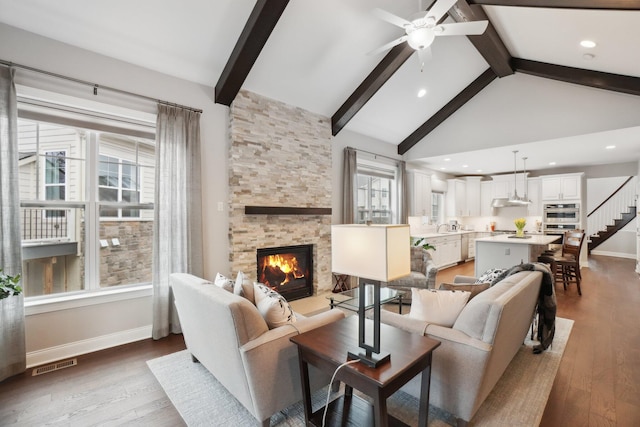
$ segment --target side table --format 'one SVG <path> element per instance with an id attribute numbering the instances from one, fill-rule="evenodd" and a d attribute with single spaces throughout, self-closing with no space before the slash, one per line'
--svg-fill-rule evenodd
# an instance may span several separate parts
<path id="1" fill-rule="evenodd" d="M 355 425 L 383 427 L 401 425 L 406 425 L 388 414 L 386 400 L 390 396 L 415 376 L 421 373 L 421 389 L 419 415 L 419 426 L 424 427 L 428 426 L 429 394 L 432 353 L 441 343 L 437 340 L 404 331 L 388 325 L 381 324 L 382 350 L 391 353 L 391 361 L 377 368 L 372 368 L 360 363 L 349 364 L 341 368 L 336 375 L 336 380 L 345 382 L 345 395 L 331 402 L 327 415 L 327 425 Z M 350 316 L 346 318 L 290 338 L 298 347 L 299 361 L 303 393 L 303 400 L 306 425 L 321 426 L 324 408 L 312 414 L 308 368 L 310 364 L 329 374 L 333 374 L 336 368 L 347 361 L 347 352 L 357 350 L 358 336 L 358 316 Z M 369 407 L 367 402 L 351 393 L 354 388 L 373 398 L 373 410 Z"/>

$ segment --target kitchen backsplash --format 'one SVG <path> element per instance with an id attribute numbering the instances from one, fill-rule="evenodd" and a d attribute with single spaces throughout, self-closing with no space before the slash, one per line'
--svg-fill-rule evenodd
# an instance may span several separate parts
<path id="1" fill-rule="evenodd" d="M 491 222 L 495 222 L 495 230 L 510 230 L 515 231 L 514 219 L 524 217 L 526 220 L 525 232 L 537 232 L 536 221 L 542 222 L 542 216 L 527 216 L 527 212 L 526 208 L 517 207 L 499 208 L 499 215 L 492 216 L 472 217 L 461 217 L 457 218 L 453 217 L 447 218 L 446 223 L 449 224 L 449 220 L 456 219 L 460 225 L 460 229 L 474 231 L 484 231 L 490 229 Z M 436 233 L 437 224 L 429 225 L 425 217 L 409 217 L 408 220 L 412 234 Z M 439 231 L 445 231 L 444 225 Z"/>

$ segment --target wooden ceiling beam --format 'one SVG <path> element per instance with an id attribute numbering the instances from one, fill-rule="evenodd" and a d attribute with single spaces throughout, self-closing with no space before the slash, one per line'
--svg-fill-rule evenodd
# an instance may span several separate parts
<path id="1" fill-rule="evenodd" d="M 512 63 L 516 72 L 523 73 L 546 78 L 602 89 L 635 95 L 640 95 L 640 78 L 636 77 L 622 75 L 596 71 L 557 65 L 517 58 L 513 58 Z"/>
<path id="2" fill-rule="evenodd" d="M 398 154 L 403 155 L 438 126 L 453 114 L 498 77 L 491 67 L 484 72 L 436 113 L 398 145 Z"/>
<path id="3" fill-rule="evenodd" d="M 483 34 L 479 35 L 467 36 L 469 40 L 488 63 L 498 77 L 504 77 L 513 74 L 513 70 L 510 64 L 511 56 L 503 42 L 487 16 L 484 12 L 481 6 L 471 6 L 464 0 L 460 0 L 449 10 L 448 14 L 457 22 L 463 22 L 485 20 L 489 21 L 489 25 Z"/>
<path id="4" fill-rule="evenodd" d="M 363 81 L 341 106 L 332 116 L 331 120 L 332 124 L 332 136 L 337 135 L 342 129 L 369 100 L 405 62 L 415 51 L 407 43 L 403 43 L 391 49 L 383 59 Z"/>
<path id="5" fill-rule="evenodd" d="M 589 9 L 612 10 L 640 10 L 640 0 L 468 0 L 469 4 L 489 6 L 509 6 L 530 7 L 553 8 L 576 9 Z"/>
<path id="6" fill-rule="evenodd" d="M 253 9 L 215 87 L 215 102 L 228 106 L 232 103 L 254 64 L 290 0 L 257 0 L 256 4 Z"/>

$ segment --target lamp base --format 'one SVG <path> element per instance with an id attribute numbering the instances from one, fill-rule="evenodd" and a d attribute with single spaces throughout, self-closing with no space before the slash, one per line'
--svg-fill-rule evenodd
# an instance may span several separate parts
<path id="1" fill-rule="evenodd" d="M 364 351 L 357 353 L 349 351 L 348 354 L 348 359 L 352 360 L 359 359 L 361 363 L 362 363 L 369 367 L 376 368 L 385 363 L 390 362 L 390 353 L 383 352 L 379 353 L 373 353 L 369 351 L 364 352 Z"/>

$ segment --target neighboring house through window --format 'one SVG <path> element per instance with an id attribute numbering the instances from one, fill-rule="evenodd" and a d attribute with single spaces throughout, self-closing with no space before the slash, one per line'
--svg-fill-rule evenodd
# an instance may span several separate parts
<path id="1" fill-rule="evenodd" d="M 27 298 L 103 289 L 111 286 L 150 284 L 152 277 L 153 207 L 155 187 L 155 155 L 154 126 L 151 122 L 144 126 L 145 131 L 133 131 L 118 125 L 116 120 L 105 132 L 104 123 L 110 119 L 103 114 L 100 121 L 92 122 L 95 112 L 84 115 L 76 109 L 72 121 L 66 114 L 52 107 L 32 118 L 28 104 L 23 111 L 19 102 L 18 138 L 23 266 L 22 282 Z M 78 116 L 83 120 L 83 127 L 77 126 Z"/>

